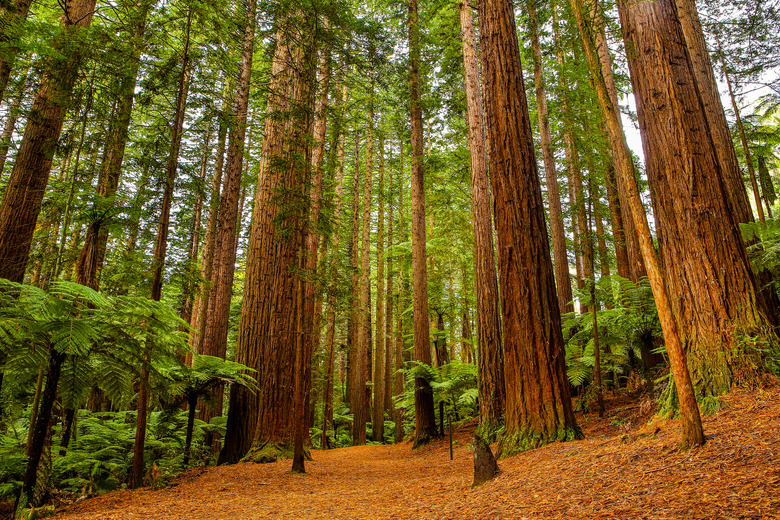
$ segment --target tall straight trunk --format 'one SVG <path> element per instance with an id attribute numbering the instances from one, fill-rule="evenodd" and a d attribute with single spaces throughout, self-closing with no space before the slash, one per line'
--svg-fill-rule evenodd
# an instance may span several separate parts
<path id="1" fill-rule="evenodd" d="M 638 55 L 629 55 L 629 65 L 635 93 L 649 180 L 655 194 L 660 218 L 664 225 L 659 237 L 661 256 L 669 290 L 674 297 L 673 306 L 679 322 L 694 384 L 701 395 L 718 395 L 729 390 L 731 384 L 755 370 L 755 364 L 761 364 L 762 354 L 745 346 L 744 337 L 751 337 L 758 341 L 778 342 L 775 334 L 759 307 L 756 285 L 729 197 L 699 86 L 688 51 L 674 0 L 660 0 L 653 4 L 629 5 L 619 2 L 624 41 L 638 50 Z"/>
<path id="2" fill-rule="evenodd" d="M 176 105 L 173 119 L 171 145 L 167 164 L 163 198 L 152 263 L 153 273 L 151 288 L 151 298 L 157 301 L 161 299 L 163 280 L 163 273 L 167 250 L 171 208 L 173 200 L 173 191 L 178 168 L 178 162 L 181 145 L 187 98 L 189 89 L 190 69 L 189 56 L 190 34 L 192 15 L 192 9 L 190 8 L 187 16 L 184 46 L 177 92 Z"/>
<path id="3" fill-rule="evenodd" d="M 29 74 L 31 68 L 31 64 L 21 73 L 17 81 L 8 109 L 5 123 L 2 135 L 0 138 L 0 184 L 2 184 L 3 173 L 10 147 L 12 143 L 12 139 L 21 110 L 21 104 L 23 100 L 27 86 Z"/>
<path id="4" fill-rule="evenodd" d="M 393 361 L 394 351 L 394 329 L 395 323 L 394 319 L 395 311 L 394 307 L 395 297 L 394 277 L 396 276 L 395 267 L 392 255 L 388 255 L 386 273 L 385 308 L 385 380 L 384 384 L 385 402 L 385 407 L 389 412 L 391 419 L 395 421 L 397 417 L 397 413 L 393 400 L 393 375 L 395 370 Z M 386 236 L 388 249 L 392 248 L 394 239 L 394 204 L 394 181 L 393 168 L 389 167 L 389 171 L 387 187 L 385 192 L 388 204 L 387 227 L 387 232 Z"/>
<path id="5" fill-rule="evenodd" d="M 385 186 L 384 179 L 385 169 L 384 146 L 384 138 L 380 136 L 379 147 L 379 173 L 377 190 L 378 210 L 378 224 L 376 238 L 377 249 L 376 258 L 377 272 L 376 301 L 375 357 L 373 383 L 374 396 L 372 413 L 373 437 L 374 442 L 384 442 L 384 421 L 385 401 L 386 361 L 385 298 L 385 280 L 384 251 L 385 231 L 384 226 L 385 198 Z"/>
<path id="6" fill-rule="evenodd" d="M 325 46 L 320 51 L 318 70 L 318 97 L 316 102 L 313 134 L 314 144 L 311 167 L 312 173 L 312 184 L 310 190 L 311 205 L 307 233 L 305 240 L 306 251 L 304 309 L 303 325 L 304 329 L 304 341 L 301 362 L 305 373 L 302 380 L 306 403 L 307 433 L 309 424 L 308 419 L 314 412 L 312 398 L 312 361 L 314 354 L 320 347 L 320 333 L 322 309 L 322 301 L 316 281 L 319 268 L 318 259 L 320 244 L 320 221 L 322 205 L 325 169 L 324 162 L 328 116 L 328 104 L 330 89 L 330 68 L 331 52 L 329 47 Z"/>
<path id="7" fill-rule="evenodd" d="M 357 349 L 352 372 L 352 387 L 351 410 L 353 414 L 352 433 L 353 445 L 364 445 L 366 441 L 366 425 L 369 413 L 369 396 L 367 384 L 370 378 L 370 361 L 372 349 L 370 303 L 371 292 L 369 283 L 370 273 L 370 243 L 374 147 L 373 142 L 373 124 L 374 113 L 373 107 L 369 108 L 366 141 L 365 176 L 363 186 L 361 237 L 360 254 L 358 323 L 357 332 Z M 369 103 L 374 104 L 372 99 Z"/>
<path id="8" fill-rule="evenodd" d="M 409 79 L 411 114 L 412 224 L 413 311 L 414 333 L 414 359 L 421 363 L 431 365 L 431 347 L 429 327 L 428 277 L 426 261 L 426 234 L 422 115 L 420 93 L 420 47 L 418 9 L 417 0 L 410 0 L 408 25 L 409 35 L 409 56 L 410 66 Z M 416 427 L 414 443 L 415 448 L 425 445 L 438 434 L 436 427 L 433 393 L 430 382 L 421 377 L 415 377 L 415 419 Z"/>
<path id="9" fill-rule="evenodd" d="M 682 422 L 682 445 L 687 446 L 701 444 L 704 440 L 700 416 L 680 334 L 680 328 L 676 320 L 665 278 L 653 244 L 645 210 L 642 203 L 633 169 L 633 161 L 623 131 L 620 119 L 611 97 L 601 69 L 592 26 L 585 21 L 583 0 L 570 0 L 582 41 L 600 107 L 606 124 L 612 146 L 618 184 L 626 195 L 622 200 L 628 208 L 636 230 L 643 261 L 655 300 L 666 345 L 680 407 Z"/>
<path id="10" fill-rule="evenodd" d="M 310 22 L 298 9 L 278 15 L 266 125 L 248 249 L 244 296 L 239 329 L 236 360 L 256 370 L 261 387 L 257 394 L 235 386 L 231 387 L 230 404 L 225 443 L 219 459 L 223 462 L 234 462 L 241 458 L 254 443 L 256 450 L 251 456 L 256 460 L 267 460 L 282 452 L 290 455 L 296 414 L 290 414 L 290 403 L 294 401 L 293 380 L 297 335 L 301 334 L 299 315 L 300 272 L 307 206 L 308 160 L 306 141 L 310 125 L 314 93 L 313 59 Z"/>
<path id="11" fill-rule="evenodd" d="M 753 216 L 738 163 L 713 69 L 697 10 L 695 0 L 675 0 L 677 12 L 691 60 L 694 75 L 700 93 L 705 115 L 722 173 L 724 187 L 733 212 L 738 223 L 753 222 Z"/>
<path id="12" fill-rule="evenodd" d="M 242 175 L 245 145 L 247 140 L 248 108 L 253 58 L 256 10 L 256 0 L 248 0 L 244 5 L 243 44 L 238 68 L 239 72 L 230 120 L 230 136 L 224 170 L 224 175 L 213 243 L 221 245 L 213 249 L 211 284 L 208 299 L 201 304 L 206 306 L 206 315 L 202 338 L 202 350 L 204 354 L 222 358 L 226 356 L 230 309 L 235 268 L 238 232 L 239 206 L 241 195 Z M 212 395 L 216 405 L 213 409 L 202 408 L 201 419 L 207 422 L 222 413 L 223 386 L 216 386 Z"/>
<path id="13" fill-rule="evenodd" d="M 190 9 L 186 20 L 185 39 L 177 95 L 176 109 L 174 115 L 172 139 L 167 168 L 163 200 L 156 238 L 152 264 L 154 270 L 151 291 L 151 299 L 160 302 L 162 293 L 162 277 L 166 254 L 169 230 L 170 210 L 172 205 L 173 191 L 178 164 L 178 157 L 181 144 L 186 102 L 189 86 L 189 51 L 192 10 Z M 131 472 L 129 479 L 129 487 L 134 488 L 141 486 L 143 482 L 144 454 L 149 398 L 148 367 L 151 357 L 151 345 L 147 344 L 143 356 L 143 363 L 140 376 L 141 380 L 138 399 L 136 431 Z"/>
<path id="14" fill-rule="evenodd" d="M 71 104 L 72 90 L 76 80 L 84 46 L 79 40 L 91 22 L 96 0 L 75 0 L 64 5 L 60 31 L 51 44 L 57 57 L 49 62 L 41 75 L 40 83 L 30 112 L 24 134 L 0 209 L 0 277 L 22 283 L 29 258 L 29 251 L 61 131 L 66 113 Z"/>
<path id="15" fill-rule="evenodd" d="M 618 228 L 618 216 L 613 214 L 613 229 L 622 229 L 615 237 L 616 246 L 625 246 L 627 268 L 620 275 L 636 283 L 643 277 L 647 275 L 636 231 L 639 224 L 635 224 L 628 206 L 625 202 L 628 196 L 626 189 L 619 180 L 629 175 L 636 179 L 637 175 L 632 161 L 629 166 L 618 160 L 622 139 L 614 139 L 608 131 L 614 171 L 607 170 L 607 188 L 614 191 L 610 197 L 612 213 L 620 211 L 620 222 L 623 228 Z M 623 131 L 611 57 L 607 42 L 604 17 L 598 0 L 591 0 L 589 11 L 593 20 L 592 41 L 598 58 L 596 62 L 589 62 L 591 76 L 598 73 L 603 78 L 611 104 L 611 109 Z M 622 251 L 616 249 L 618 266 L 622 265 Z M 620 168 L 628 168 L 627 172 L 619 171 Z"/>
<path id="16" fill-rule="evenodd" d="M 109 124 L 105 148 L 105 154 L 101 165 L 97 189 L 97 193 L 103 198 L 109 199 L 115 195 L 118 188 L 131 119 L 138 74 L 141 61 L 141 54 L 145 44 L 144 38 L 147 16 L 153 2 L 149 0 L 138 0 L 137 10 L 134 14 L 131 41 L 132 54 L 122 70 L 119 80 L 117 106 Z M 89 224 L 85 240 L 77 261 L 76 270 L 76 282 L 98 290 L 100 272 L 104 261 L 108 232 L 102 219 L 98 218 Z M 102 203 L 114 204 L 110 201 Z"/>
<path id="17" fill-rule="evenodd" d="M 550 219 L 550 226 L 553 244 L 553 256 L 555 272 L 555 276 L 561 314 L 574 312 L 573 302 L 566 244 L 566 238 L 562 213 L 560 195 L 548 114 L 545 83 L 542 65 L 542 57 L 538 33 L 538 22 L 535 4 L 533 0 L 526 1 L 533 55 L 534 75 L 534 82 L 536 89 L 536 96 L 539 127 L 547 185 L 547 194 Z"/>
<path id="18" fill-rule="evenodd" d="M 745 160 L 750 179 L 755 202 L 760 221 L 765 223 L 765 216 L 762 205 L 761 196 L 750 149 L 746 136 L 739 109 L 734 93 L 729 74 L 724 62 L 723 70 L 736 120 L 737 127 L 739 131 L 740 140 L 742 145 L 745 156 Z M 719 161 L 723 164 L 720 156 Z M 753 221 L 751 219 L 744 222 Z"/>
<path id="19" fill-rule="evenodd" d="M 13 0 L 10 2 L 4 2 L 4 6 L 0 10 L 0 44 L 3 48 L 3 51 L 0 55 L 0 102 L 3 101 L 4 95 L 18 51 L 18 43 L 23 31 L 25 22 L 28 16 L 30 7 L 32 0 Z"/>
<path id="20" fill-rule="evenodd" d="M 329 446 L 329 440 L 327 436 L 328 427 L 333 425 L 333 385 L 335 358 L 336 295 L 337 262 L 331 263 L 329 286 L 327 292 L 326 342 L 326 374 L 323 391 L 324 408 L 321 447 L 326 450 Z M 347 100 L 347 89 L 345 85 L 340 89 L 341 101 L 339 105 L 339 117 L 337 121 L 336 172 L 335 177 L 336 189 L 333 218 L 336 226 L 340 224 L 342 202 L 344 167 L 345 137 L 341 127 L 344 114 L 344 106 Z M 332 251 L 337 254 L 340 243 L 340 233 L 334 231 L 331 246 Z"/>
<path id="21" fill-rule="evenodd" d="M 586 220 L 582 184 L 582 176 L 579 157 L 574 135 L 574 117 L 571 106 L 570 87 L 565 73 L 566 61 L 564 53 L 564 43 L 560 34 L 557 10 L 553 5 L 553 27 L 557 60 L 559 67 L 558 81 L 562 96 L 562 109 L 564 148 L 566 158 L 570 203 L 572 214 L 572 226 L 574 233 L 574 244 L 577 280 L 577 285 L 580 290 L 585 289 L 584 280 L 588 271 L 587 259 L 585 254 L 586 246 L 589 236 Z M 581 307 L 581 312 L 585 310 Z"/>
<path id="22" fill-rule="evenodd" d="M 394 340 L 394 360 L 395 376 L 393 382 L 393 395 L 398 396 L 404 392 L 404 377 L 401 370 L 404 364 L 404 329 L 403 325 L 404 293 L 405 273 L 404 262 L 399 262 L 398 277 L 398 287 L 397 292 L 394 296 L 397 309 Z M 396 243 L 403 243 L 406 239 L 404 219 L 404 187 L 405 183 L 404 170 L 404 139 L 402 134 L 399 143 L 399 163 L 398 188 L 398 225 L 396 235 Z M 399 407 L 394 418 L 395 426 L 394 439 L 397 444 L 404 440 L 404 421 L 405 409 Z"/>
<path id="23" fill-rule="evenodd" d="M 479 4 L 480 38 L 485 90 L 486 125 L 491 161 L 491 185 L 494 197 L 498 243 L 505 355 L 506 407 L 505 431 L 500 440 L 501 453 L 508 454 L 552 441 L 576 438 L 582 436 L 573 414 L 566 368 L 559 310 L 532 137 L 512 2 L 507 0 L 485 0 Z"/>
<path id="24" fill-rule="evenodd" d="M 460 5 L 461 32 L 464 61 L 471 167 L 472 220 L 474 227 L 474 268 L 477 298 L 477 326 L 480 339 L 478 346 L 480 427 L 484 435 L 498 428 L 501 423 L 504 410 L 505 393 L 503 367 L 504 361 L 501 328 L 501 321 L 498 287 L 493 239 L 492 206 L 488 176 L 488 159 L 485 142 L 478 59 L 476 51 L 477 43 L 474 30 L 473 7 L 464 0 Z"/>
<path id="25" fill-rule="evenodd" d="M 228 127 L 233 116 L 230 107 L 231 101 L 229 97 L 233 89 L 230 81 L 227 81 L 224 88 L 222 106 L 219 116 L 218 140 L 213 174 L 211 181 L 211 196 L 209 204 L 209 213 L 200 263 L 201 267 L 200 273 L 203 284 L 194 301 L 191 325 L 194 331 L 190 339 L 190 344 L 195 353 L 203 353 L 203 340 L 206 324 L 209 296 L 211 291 L 216 241 L 216 234 L 221 198 L 221 191 L 228 131 Z"/>
<path id="26" fill-rule="evenodd" d="M 346 385 L 347 402 L 351 409 L 353 402 L 353 388 L 354 372 L 357 366 L 359 342 L 358 338 L 359 320 L 359 312 L 358 307 L 360 295 L 359 252 L 360 219 L 359 208 L 360 186 L 359 133 L 356 127 L 354 142 L 354 171 L 352 187 L 352 202 L 350 243 L 348 247 L 350 278 L 350 307 L 348 322 L 348 342 L 347 363 L 348 375 Z"/>

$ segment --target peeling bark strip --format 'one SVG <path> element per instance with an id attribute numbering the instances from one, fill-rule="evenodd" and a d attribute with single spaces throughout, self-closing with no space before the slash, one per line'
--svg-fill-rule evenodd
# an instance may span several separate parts
<path id="1" fill-rule="evenodd" d="M 508 454 L 556 440 L 572 439 L 581 436 L 572 411 L 568 380 L 565 373 L 564 351 L 559 309 L 544 217 L 544 210 L 535 159 L 512 2 L 508 0 L 483 0 L 479 6 L 480 31 L 488 134 L 491 163 L 491 185 L 494 193 L 505 345 L 506 429 L 501 439 L 502 454 Z"/>
<path id="2" fill-rule="evenodd" d="M 699 88 L 687 48 L 674 0 L 658 0 L 654 2 L 619 3 L 623 35 L 627 48 L 649 178 L 656 200 L 658 215 L 664 225 L 659 237 L 661 257 L 674 312 L 679 324 L 694 384 L 701 395 L 718 395 L 727 391 L 736 378 L 751 372 L 759 354 L 748 350 L 740 339 L 745 336 L 771 342 L 778 341 L 757 305 L 755 282 L 732 208 Z"/>
<path id="3" fill-rule="evenodd" d="M 29 257 L 30 248 L 53 160 L 76 78 L 81 58 L 82 45 L 77 41 L 80 35 L 91 23 L 96 0 L 75 0 L 66 4 L 59 33 L 51 44 L 57 52 L 58 58 L 51 60 L 43 73 L 28 119 L 24 134 L 0 209 L 0 277 L 19 283 L 23 281 Z"/>
<path id="4" fill-rule="evenodd" d="M 479 340 L 478 344 L 480 425 L 484 435 L 491 437 L 490 431 L 500 426 L 504 412 L 505 394 L 500 308 L 493 239 L 492 208 L 488 176 L 488 160 L 485 145 L 483 110 L 472 6 L 463 0 L 460 5 L 460 14 L 466 90 L 471 171 L 472 216 L 474 228 L 474 268 L 477 302 L 477 328 Z"/>

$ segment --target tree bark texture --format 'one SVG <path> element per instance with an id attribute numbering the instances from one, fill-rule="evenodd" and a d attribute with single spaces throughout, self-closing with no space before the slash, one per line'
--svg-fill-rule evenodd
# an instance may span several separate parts
<path id="1" fill-rule="evenodd" d="M 512 2 L 505 0 L 485 0 L 479 4 L 480 38 L 485 90 L 486 125 L 491 159 L 491 185 L 495 202 L 496 227 L 498 231 L 499 277 L 501 285 L 503 328 L 505 341 L 506 429 L 501 439 L 502 453 L 508 454 L 556 440 L 572 439 L 581 436 L 573 414 L 566 370 L 559 309 L 532 138 Z"/>
<path id="2" fill-rule="evenodd" d="M 778 341 L 757 304 L 755 283 L 724 181 L 701 94 L 688 51 L 674 0 L 658 0 L 629 4 L 618 2 L 624 39 L 629 50 L 629 63 L 647 164 L 648 177 L 654 192 L 660 220 L 663 224 L 659 237 L 661 256 L 674 311 L 679 323 L 693 381 L 700 395 L 718 395 L 728 390 L 735 380 L 746 375 L 757 354 L 746 349 L 742 340 L 747 337 Z"/>
<path id="3" fill-rule="evenodd" d="M 82 30 L 90 26 L 96 0 L 75 0 L 65 5 L 59 34 L 55 37 L 52 46 L 59 56 L 46 64 L 30 112 L 24 134 L 0 209 L 0 277 L 19 283 L 23 282 L 33 236 L 66 112 L 71 102 L 72 90 L 76 81 L 83 43 L 79 41 Z"/>
<path id="4" fill-rule="evenodd" d="M 701 444 L 704 440 L 700 417 L 678 327 L 659 261 L 654 247 L 645 211 L 640 196 L 635 175 L 633 173 L 633 163 L 625 138 L 619 116 L 610 97 L 600 66 L 591 24 L 586 23 L 584 16 L 584 5 L 582 0 L 571 0 L 572 9 L 575 15 L 597 96 L 612 144 L 618 184 L 623 189 L 626 196 L 622 200 L 636 226 L 638 242 L 658 311 L 680 406 L 683 434 L 682 439 L 685 446 Z"/>
<path id="5" fill-rule="evenodd" d="M 461 35 L 463 49 L 471 166 L 472 219 L 474 227 L 474 268 L 477 302 L 477 327 L 479 338 L 478 351 L 480 425 L 482 429 L 490 431 L 501 425 L 504 409 L 505 393 L 503 367 L 504 359 L 501 328 L 501 318 L 493 239 L 492 206 L 488 176 L 488 158 L 485 144 L 483 110 L 473 15 L 473 9 L 468 2 L 462 1 L 460 5 Z"/>
<path id="6" fill-rule="evenodd" d="M 370 389 L 366 386 L 371 374 L 370 361 L 372 351 L 371 322 L 370 308 L 371 304 L 371 294 L 369 282 L 370 274 L 370 243 L 374 149 L 373 140 L 373 121 L 374 115 L 373 108 L 369 108 L 366 141 L 365 176 L 363 186 L 359 284 L 358 324 L 357 331 L 357 350 L 352 371 L 353 379 L 351 406 L 353 417 L 352 429 L 353 445 L 364 445 L 366 441 L 366 424 L 368 420 Z"/>
<path id="7" fill-rule="evenodd" d="M 219 460 L 234 461 L 242 457 L 254 442 L 253 460 L 274 460 L 279 453 L 290 455 L 293 440 L 294 416 L 289 410 L 294 398 L 294 368 L 297 335 L 302 334 L 298 293 L 300 288 L 305 225 L 308 209 L 309 156 L 306 143 L 311 124 L 314 100 L 314 73 L 312 31 L 302 11 L 294 9 L 280 15 L 278 19 L 265 133 L 249 243 L 243 306 L 241 313 L 236 360 L 258 371 L 255 375 L 262 385 L 256 396 L 235 386 L 231 389 L 230 406 L 225 444 Z"/>
<path id="8" fill-rule="evenodd" d="M 213 285 L 212 280 L 216 241 L 216 233 L 221 202 L 221 193 L 228 128 L 233 116 L 231 112 L 230 104 L 234 101 L 228 99 L 232 90 L 231 82 L 226 82 L 222 108 L 219 118 L 218 140 L 214 168 L 211 184 L 208 220 L 201 255 L 201 276 L 203 283 L 193 305 L 193 317 L 191 325 L 194 329 L 190 342 L 194 352 L 203 354 L 203 338 L 205 331 L 209 297 Z"/>
<path id="9" fill-rule="evenodd" d="M 324 403 L 322 437 L 321 447 L 326 450 L 329 446 L 329 440 L 327 436 L 328 427 L 333 425 L 333 387 L 335 356 L 336 300 L 336 283 L 338 266 L 337 262 L 332 262 L 330 272 L 331 276 L 327 293 L 326 338 L 326 375 L 322 394 Z M 341 100 L 339 107 L 339 113 L 341 117 L 337 119 L 337 137 L 338 141 L 335 178 L 336 190 L 334 202 L 334 223 L 338 227 L 341 217 L 344 167 L 345 137 L 341 127 L 344 113 L 344 106 L 347 100 L 347 89 L 344 85 L 340 90 Z M 339 251 L 340 233 L 336 232 L 332 236 L 331 249 L 335 252 Z"/>
<path id="10" fill-rule="evenodd" d="M 418 5 L 417 0 L 409 0 L 409 31 L 410 67 L 409 78 L 411 113 L 412 241 L 413 295 L 414 346 L 414 359 L 421 363 L 431 365 L 431 349 L 429 323 L 428 278 L 426 259 L 426 234 L 422 115 L 420 95 L 420 47 Z M 415 417 L 416 427 L 414 443 L 415 448 L 426 444 L 437 435 L 433 394 L 430 382 L 418 376 L 415 380 Z"/>

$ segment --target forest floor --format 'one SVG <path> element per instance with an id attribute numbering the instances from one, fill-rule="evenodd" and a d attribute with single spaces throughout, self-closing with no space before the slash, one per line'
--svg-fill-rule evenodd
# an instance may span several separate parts
<path id="1" fill-rule="evenodd" d="M 132 519 L 404 519 L 671 518 L 780 518 L 780 385 L 758 390 L 737 390 L 724 397 L 725 405 L 719 412 L 703 418 L 707 444 L 689 451 L 679 450 L 680 422 L 653 418 L 649 399 L 609 396 L 604 419 L 592 414 L 577 416 L 586 436 L 586 440 L 554 444 L 499 461 L 501 472 L 494 480 L 472 490 L 473 462 L 469 446 L 474 424 L 460 426 L 455 431 L 454 460 L 449 460 L 449 441 L 445 438 L 414 452 L 409 444 L 355 447 L 313 452 L 313 461 L 307 462 L 305 475 L 289 475 L 290 461 L 262 464 L 251 463 L 189 470 L 169 487 L 156 491 L 148 489 L 114 492 L 64 507 L 55 518 L 87 520 Z"/>

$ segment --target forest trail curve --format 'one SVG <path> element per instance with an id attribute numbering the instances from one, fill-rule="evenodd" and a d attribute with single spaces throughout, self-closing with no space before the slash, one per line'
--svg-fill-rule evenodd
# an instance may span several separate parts
<path id="1" fill-rule="evenodd" d="M 679 422 L 655 420 L 648 424 L 637 402 L 615 401 L 604 420 L 591 415 L 577 417 L 589 437 L 582 441 L 554 444 L 498 462 L 502 473 L 494 480 L 472 491 L 472 453 L 468 448 L 472 428 L 462 427 L 455 434 L 454 460 L 450 461 L 447 438 L 414 452 L 409 444 L 355 447 L 313 452 L 314 460 L 306 463 L 307 475 L 289 475 L 290 460 L 269 464 L 242 464 L 191 471 L 180 478 L 177 485 L 157 491 L 146 489 L 111 493 L 67 507 L 55 517 L 62 520 L 170 519 L 206 520 L 303 519 L 405 519 L 668 518 L 780 518 L 780 387 L 764 390 L 739 390 L 726 396 L 726 406 L 716 414 L 705 417 L 706 446 L 683 452 L 678 449 Z"/>

